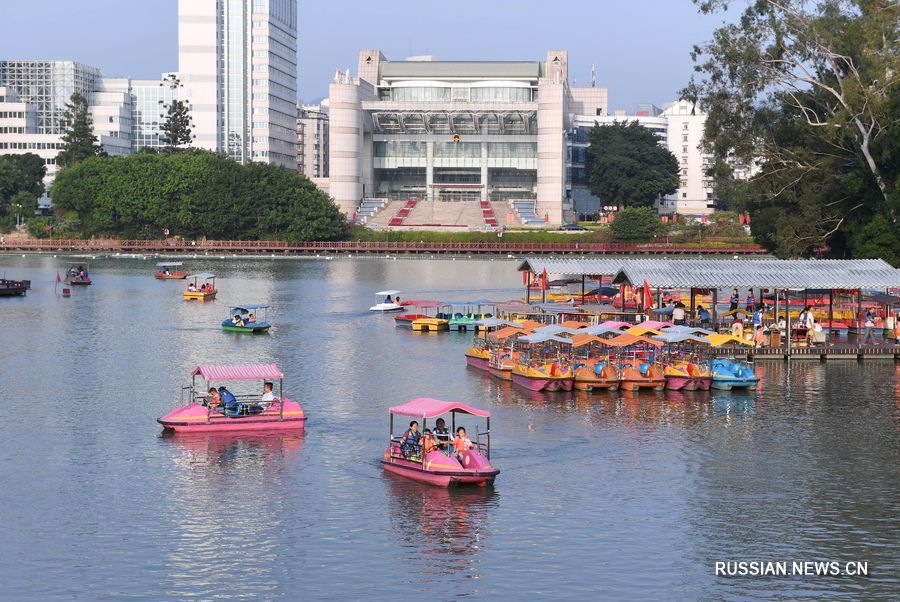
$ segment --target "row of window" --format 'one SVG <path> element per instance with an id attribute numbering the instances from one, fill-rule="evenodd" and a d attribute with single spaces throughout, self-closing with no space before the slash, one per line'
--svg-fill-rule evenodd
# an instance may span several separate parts
<path id="1" fill-rule="evenodd" d="M 20 119 L 25 117 L 25 112 L 17 111 L 0 111 L 0 119 L 9 118 L 15 118 Z M 4 102 L 1 99 L 0 102 Z"/>
<path id="2" fill-rule="evenodd" d="M 462 88 L 440 87 L 399 87 L 382 91 L 382 100 L 390 100 L 398 102 L 529 102 L 535 99 L 537 93 L 531 88 L 509 87 L 484 87 Z"/>
<path id="3" fill-rule="evenodd" d="M 9 126 L 11 127 L 0 127 L 0 134 L 21 134 L 25 133 L 25 127 L 15 127 Z"/>
<path id="4" fill-rule="evenodd" d="M 43 150 L 62 149 L 65 145 L 62 143 L 40 142 L 0 142 L 0 150 L 10 149 L 27 150 Z"/>
<path id="5" fill-rule="evenodd" d="M 427 146 L 425 142 L 415 141 L 380 141 L 374 143 L 374 156 L 381 158 L 425 158 L 427 153 Z M 518 159 L 537 158 L 537 144 L 528 142 L 490 142 L 486 144 L 488 158 L 501 158 Z M 449 142 L 434 142 L 433 147 L 433 156 L 437 158 L 481 158 L 481 143 Z"/>

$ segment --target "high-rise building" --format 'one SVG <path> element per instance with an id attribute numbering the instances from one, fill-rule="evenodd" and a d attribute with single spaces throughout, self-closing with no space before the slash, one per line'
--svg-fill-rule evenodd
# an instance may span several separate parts
<path id="1" fill-rule="evenodd" d="M 712 156 L 704 152 L 702 145 L 705 124 L 707 116 L 688 101 L 682 100 L 667 104 L 662 114 L 668 121 L 668 147 L 679 162 L 679 187 L 675 194 L 657 203 L 659 212 L 669 214 L 674 213 L 692 215 L 708 214 L 713 212 L 715 203 L 713 181 L 707 173 L 712 164 Z"/>
<path id="2" fill-rule="evenodd" d="M 326 103 L 320 104 L 299 104 L 297 116 L 298 150 L 298 171 L 311 179 L 328 178 L 328 145 L 329 141 L 328 132 L 329 123 Z"/>
<path id="3" fill-rule="evenodd" d="M 179 0 L 179 73 L 183 86 L 180 90 L 181 98 L 189 104 L 193 120 L 196 146 L 220 152 L 238 161 L 261 161 L 297 169 L 296 97 L 297 45 L 297 0 Z"/>

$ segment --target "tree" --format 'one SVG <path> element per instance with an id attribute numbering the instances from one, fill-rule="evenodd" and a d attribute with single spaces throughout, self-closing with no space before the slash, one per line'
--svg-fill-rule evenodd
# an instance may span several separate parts
<path id="1" fill-rule="evenodd" d="M 630 207 L 618 211 L 610 226 L 616 240 L 627 241 L 650 241 L 656 235 L 660 228 L 660 222 L 655 210 L 647 207 Z"/>
<path id="2" fill-rule="evenodd" d="M 97 143 L 98 139 L 94 134 L 92 120 L 85 97 L 76 92 L 72 94 L 70 100 L 66 105 L 61 122 L 64 131 L 62 135 L 63 147 L 57 157 L 57 164 L 63 168 L 69 167 L 90 157 L 101 154 L 102 149 Z"/>
<path id="3" fill-rule="evenodd" d="M 5 230 L 12 227 L 17 216 L 21 218 L 33 215 L 36 208 L 36 200 L 44 191 L 43 180 L 46 170 L 43 159 L 31 152 L 19 155 L 8 155 L 0 156 L 0 229 Z"/>
<path id="4" fill-rule="evenodd" d="M 812 4 L 803 0 L 752 0 L 740 16 L 739 22 L 716 29 L 711 41 L 694 48 L 695 71 L 699 74 L 682 92 L 682 97 L 695 101 L 708 113 L 704 143 L 719 163 L 750 165 L 755 162 L 760 169 L 739 192 L 754 218 L 751 227 L 761 242 L 781 255 L 807 255 L 824 252 L 838 256 L 872 253 L 861 233 L 870 221 L 883 216 L 895 241 L 900 241 L 897 213 L 900 206 L 897 173 L 900 157 L 900 112 L 898 25 L 900 21 L 900 3 L 889 0 L 824 0 Z M 703 13 L 728 10 L 728 0 L 695 0 Z M 719 169 L 716 183 L 728 188 L 730 175 Z"/>
<path id="5" fill-rule="evenodd" d="M 176 99 L 171 102 L 167 107 L 167 112 L 166 119 L 161 128 L 163 133 L 162 140 L 171 149 L 190 144 L 194 138 L 192 135 L 192 120 L 186 103 Z"/>
<path id="6" fill-rule="evenodd" d="M 241 164 L 212 152 L 185 148 L 179 153 L 138 153 L 125 157 L 93 157 L 60 172 L 54 182 L 52 192 L 60 234 L 64 217 L 67 231 L 85 236 L 120 236 L 130 238 L 157 238 L 165 227 L 185 238 L 239 239 L 332 240 L 345 238 L 349 231 L 346 220 L 332 200 L 296 171 L 260 163 Z"/>
<path id="7" fill-rule="evenodd" d="M 671 152 L 659 144 L 659 140 L 653 132 L 636 122 L 616 122 L 605 125 L 595 125 L 591 132 L 586 161 L 586 178 L 592 193 L 604 201 L 619 206 L 650 206 L 661 195 L 675 193 L 679 183 L 678 162 Z"/>

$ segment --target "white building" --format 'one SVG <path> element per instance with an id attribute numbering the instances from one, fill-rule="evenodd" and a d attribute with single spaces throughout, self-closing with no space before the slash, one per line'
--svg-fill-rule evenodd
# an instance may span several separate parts
<path id="1" fill-rule="evenodd" d="M 320 179 L 328 177 L 328 151 L 329 138 L 328 131 L 329 125 L 327 107 L 327 101 L 320 104 L 297 104 L 298 171 L 311 179 Z"/>
<path id="2" fill-rule="evenodd" d="M 56 158 L 62 147 L 61 135 L 54 133 L 38 133 L 38 113 L 35 107 L 21 99 L 15 89 L 5 86 L 0 86 L 0 155 L 34 153 L 43 159 L 47 170 L 47 176 L 43 182 L 47 185 L 56 173 Z"/>
<path id="3" fill-rule="evenodd" d="M 297 95 L 297 0 L 178 0 L 179 74 L 183 86 L 180 90 L 181 99 L 189 104 L 194 126 L 195 146 L 221 152 L 240 162 L 261 161 L 296 169 L 297 163 L 296 99 Z"/>
<path id="4" fill-rule="evenodd" d="M 363 202 L 375 198 L 387 201 L 392 212 L 397 204 L 425 202 L 427 217 L 410 216 L 410 223 L 423 219 L 439 224 L 452 223 L 439 216 L 452 217 L 453 226 L 481 227 L 490 220 L 482 220 L 481 206 L 499 215 L 514 208 L 520 221 L 529 225 L 559 224 L 572 208 L 566 193 L 566 133 L 575 114 L 606 115 L 607 93 L 605 88 L 573 88 L 568 83 L 568 53 L 564 50 L 549 50 L 545 60 L 517 61 L 439 61 L 429 57 L 416 57 L 403 61 L 390 61 L 377 49 L 360 51 L 356 76 L 339 71 L 330 87 L 329 191 L 343 212 L 350 215 L 364 209 Z"/>
<path id="5" fill-rule="evenodd" d="M 681 100 L 667 105 L 661 114 L 668 120 L 668 147 L 678 161 L 680 172 L 680 184 L 677 192 L 658 203 L 659 214 L 703 215 L 713 213 L 715 201 L 713 183 L 707 172 L 712 165 L 712 156 L 703 152 L 701 143 L 703 138 L 706 114 L 702 113 L 687 101 Z"/>

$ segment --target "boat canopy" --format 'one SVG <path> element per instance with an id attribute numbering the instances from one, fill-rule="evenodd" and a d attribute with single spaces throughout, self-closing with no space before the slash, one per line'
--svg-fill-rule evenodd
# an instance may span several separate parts
<path id="1" fill-rule="evenodd" d="M 521 324 L 511 321 L 493 317 L 491 318 L 486 318 L 478 320 L 474 323 L 478 326 L 489 328 L 493 328 L 501 326 L 510 326 L 521 327 Z"/>
<path id="2" fill-rule="evenodd" d="M 550 333 L 537 332 L 533 334 L 520 337 L 518 342 L 529 344 L 542 343 L 551 341 L 568 345 L 572 344 L 572 340 L 567 338 L 560 337 Z"/>
<path id="3" fill-rule="evenodd" d="M 159 262 L 155 264 L 158 267 L 175 267 L 183 265 L 183 262 Z"/>
<path id="4" fill-rule="evenodd" d="M 631 323 L 620 321 L 609 320 L 602 323 L 601 326 L 603 326 L 611 328 L 620 329 L 623 327 L 630 327 L 635 324 Z"/>
<path id="5" fill-rule="evenodd" d="M 639 325 L 630 327 L 625 331 L 628 333 L 639 336 L 648 334 L 649 333 L 656 335 L 662 334 L 660 330 L 647 326 L 643 322 Z"/>
<path id="6" fill-rule="evenodd" d="M 744 339 L 728 334 L 715 333 L 705 336 L 709 341 L 711 346 L 716 347 L 731 343 L 736 343 L 751 346 L 755 345 L 752 341 L 748 341 Z"/>
<path id="7" fill-rule="evenodd" d="M 491 332 L 488 336 L 493 340 L 498 341 L 513 336 L 521 334 L 529 334 L 532 332 L 530 329 L 519 326 L 507 326 Z"/>
<path id="8" fill-rule="evenodd" d="M 264 304 L 245 304 L 243 305 L 229 305 L 229 310 L 250 310 L 267 309 L 271 306 Z"/>
<path id="9" fill-rule="evenodd" d="M 671 322 L 667 322 L 651 320 L 638 323 L 638 327 L 644 327 L 658 330 L 664 328 L 669 328 L 675 325 Z"/>
<path id="10" fill-rule="evenodd" d="M 683 325 L 677 325 L 667 328 L 666 331 L 667 333 L 681 332 L 693 334 L 709 335 L 714 333 L 714 331 L 698 327 L 694 327 Z"/>
<path id="11" fill-rule="evenodd" d="M 186 278 L 191 279 L 214 279 L 215 275 L 211 273 L 199 273 L 197 274 L 188 275 Z"/>
<path id="12" fill-rule="evenodd" d="M 428 398 L 417 398 L 403 405 L 395 406 L 390 408 L 390 413 L 393 414 L 413 417 L 428 418 L 433 418 L 447 413 L 454 412 L 470 414 L 476 416 L 489 418 L 491 416 L 490 412 L 476 408 L 460 402 L 451 402 Z"/>
<path id="13" fill-rule="evenodd" d="M 276 364 L 270 364 L 215 365 L 200 365 L 195 368 L 191 374 L 192 377 L 198 374 L 208 381 L 213 380 L 280 380 L 284 378 L 283 374 Z"/>
<path id="14" fill-rule="evenodd" d="M 671 315 L 674 310 L 674 306 L 667 306 L 659 308 L 654 308 L 652 311 L 657 314 L 664 315 Z"/>
<path id="15" fill-rule="evenodd" d="M 581 329 L 572 328 L 557 324 L 551 324 L 534 329 L 536 332 L 542 334 L 557 334 L 564 333 L 573 335 L 579 333 Z"/>
<path id="16" fill-rule="evenodd" d="M 389 295 L 393 296 L 402 292 L 403 291 L 395 290 L 385 290 L 387 291 L 382 291 L 374 293 L 377 296 L 385 296 Z"/>
<path id="17" fill-rule="evenodd" d="M 619 334 L 623 333 L 621 329 L 602 325 L 594 325 L 579 330 L 579 333 L 587 334 L 593 336 L 611 333 Z"/>
<path id="18" fill-rule="evenodd" d="M 592 342 L 596 342 L 605 345 L 609 342 L 608 341 L 599 337 L 594 336 L 584 333 L 578 334 L 572 337 L 572 343 L 573 347 L 580 347 L 588 344 Z"/>
<path id="19" fill-rule="evenodd" d="M 624 333 L 616 337 L 607 341 L 608 344 L 623 347 L 639 343 L 647 343 L 660 348 L 663 344 L 661 341 L 654 340 L 649 338 L 628 333 Z"/>
<path id="20" fill-rule="evenodd" d="M 654 339 L 668 344 L 689 341 L 707 345 L 711 344 L 708 339 L 692 334 L 689 332 L 664 332 L 664 333 L 651 337 Z"/>

